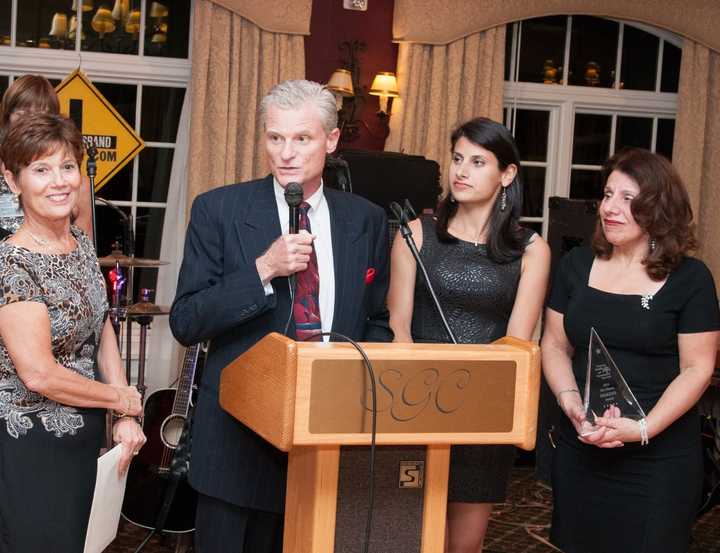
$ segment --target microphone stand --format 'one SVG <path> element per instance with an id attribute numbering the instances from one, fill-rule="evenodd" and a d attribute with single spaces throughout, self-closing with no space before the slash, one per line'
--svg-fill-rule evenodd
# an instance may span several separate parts
<path id="1" fill-rule="evenodd" d="M 91 214 L 93 237 L 93 243 L 97 254 L 97 233 L 95 207 L 95 179 L 97 171 L 96 157 L 97 155 L 97 148 L 93 145 L 91 145 L 86 148 L 87 157 L 86 171 L 90 183 L 91 205 Z"/>
<path id="2" fill-rule="evenodd" d="M 399 222 L 401 235 L 406 242 L 415 260 L 417 265 L 420 269 L 437 311 L 441 319 L 447 333 L 453 344 L 458 344 L 457 340 L 451 329 L 435 292 L 424 264 L 421 259 L 409 225 L 408 211 L 414 214 L 414 211 L 406 199 L 406 208 L 401 207 L 397 202 L 392 202 L 389 207 Z"/>

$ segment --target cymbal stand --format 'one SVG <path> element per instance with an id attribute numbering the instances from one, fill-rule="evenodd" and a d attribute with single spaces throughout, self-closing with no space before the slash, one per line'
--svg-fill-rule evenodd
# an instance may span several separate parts
<path id="1" fill-rule="evenodd" d="M 146 348 L 147 344 L 147 331 L 153 320 L 153 316 L 148 314 L 146 315 L 136 316 L 137 321 L 140 326 L 140 337 L 138 361 L 138 369 L 137 382 L 136 386 L 143 399 L 146 390 L 145 379 Z M 151 289 L 142 288 L 141 291 L 141 299 L 140 303 L 146 303 L 150 304 L 150 297 Z M 128 317 L 128 322 L 130 321 L 130 317 Z"/>
<path id="2" fill-rule="evenodd" d="M 115 332 L 116 338 L 119 346 L 121 342 L 121 324 L 125 319 L 125 312 L 121 304 L 123 295 L 123 291 L 126 281 L 125 276 L 119 262 L 116 262 L 115 268 L 107 274 L 112 286 L 112 302 L 110 310 L 110 320 Z"/>

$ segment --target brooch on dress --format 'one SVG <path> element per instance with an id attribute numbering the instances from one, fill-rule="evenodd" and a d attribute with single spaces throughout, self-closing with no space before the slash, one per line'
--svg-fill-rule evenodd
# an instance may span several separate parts
<path id="1" fill-rule="evenodd" d="M 650 308 L 650 300 L 651 302 L 655 294 L 646 294 L 641 296 L 641 305 L 644 309 L 649 310 Z"/>

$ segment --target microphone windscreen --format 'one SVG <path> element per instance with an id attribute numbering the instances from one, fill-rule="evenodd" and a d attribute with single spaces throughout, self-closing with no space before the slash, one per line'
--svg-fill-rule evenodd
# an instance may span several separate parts
<path id="1" fill-rule="evenodd" d="M 284 192 L 284 196 L 287 204 L 291 207 L 298 207 L 302 203 L 303 199 L 303 189 L 301 184 L 296 182 L 290 182 L 286 187 Z"/>

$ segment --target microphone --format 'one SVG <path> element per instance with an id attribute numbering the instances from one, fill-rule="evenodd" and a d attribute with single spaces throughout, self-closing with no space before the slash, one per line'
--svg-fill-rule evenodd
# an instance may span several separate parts
<path id="1" fill-rule="evenodd" d="M 405 207 L 401 207 L 397 202 L 393 202 L 388 206 L 398 220 L 400 227 L 400 233 L 406 242 L 422 274 L 427 286 L 434 304 L 446 331 L 452 343 L 457 344 L 457 340 L 447 320 L 431 282 L 425 266 L 421 259 L 416 245 L 412 235 L 412 231 L 409 226 L 409 221 L 417 216 L 409 201 L 406 199 L 404 203 Z"/>
<path id="2" fill-rule="evenodd" d="M 289 208 L 289 234 L 297 234 L 299 225 L 299 213 L 298 208 L 303 200 L 303 189 L 301 184 L 296 182 L 290 182 L 286 187 L 284 193 L 285 200 Z"/>

